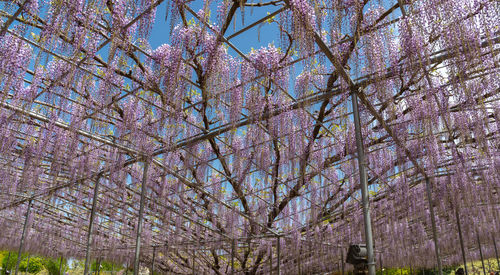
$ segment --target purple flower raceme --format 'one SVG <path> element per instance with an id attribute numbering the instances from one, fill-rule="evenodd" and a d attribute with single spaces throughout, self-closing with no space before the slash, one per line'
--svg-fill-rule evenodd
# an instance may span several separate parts
<path id="1" fill-rule="evenodd" d="M 281 270 L 287 274 L 332 272 L 332 266 L 323 263 L 340 257 L 350 243 L 363 242 L 363 224 L 355 133 L 352 121 L 351 87 L 315 44 L 314 32 L 318 33 L 360 89 L 359 107 L 366 161 L 374 239 L 385 265 L 422 267 L 434 265 L 430 212 L 423 178 L 431 179 L 434 212 L 445 265 L 459 262 L 455 210 L 461 219 L 467 248 L 476 247 L 476 232 L 484 245 L 483 254 L 493 255 L 488 240 L 499 227 L 497 216 L 499 148 L 498 65 L 496 26 L 499 18 L 493 0 L 440 1 L 431 0 L 399 2 L 291 0 L 289 9 L 262 23 L 262 28 L 278 28 L 265 36 L 280 33 L 280 45 L 272 43 L 252 49 L 243 57 L 236 53 L 219 34 L 226 19 L 240 29 L 239 21 L 230 16 L 247 16 L 252 8 L 259 12 L 275 3 L 242 3 L 245 9 L 230 1 L 172 2 L 171 32 L 155 50 L 150 47 L 158 41 L 147 36 L 157 22 L 156 9 L 143 13 L 158 2 L 146 0 L 94 1 L 29 1 L 14 22 L 1 21 L 9 29 L 0 39 L 0 206 L 1 246 L 16 250 L 27 203 L 17 203 L 32 194 L 39 194 L 34 202 L 25 249 L 31 253 L 82 258 L 95 181 L 101 184 L 97 202 L 93 248 L 93 256 L 131 265 L 143 172 L 142 153 L 154 158 L 148 173 L 141 253 L 143 263 L 150 259 L 152 245 L 158 245 L 157 259 L 163 269 L 176 273 L 192 273 L 193 265 L 198 273 L 229 273 L 232 239 L 236 245 L 236 272 L 267 273 L 270 259 L 276 267 L 277 239 L 268 230 L 280 233 Z M 12 15 L 25 1 L 2 5 L 2 13 Z M 198 11 L 192 20 L 186 6 Z M 232 32 L 230 27 L 224 30 L 226 38 Z M 393 21 L 404 7 L 404 15 Z M 237 48 L 240 40 L 230 39 Z"/>

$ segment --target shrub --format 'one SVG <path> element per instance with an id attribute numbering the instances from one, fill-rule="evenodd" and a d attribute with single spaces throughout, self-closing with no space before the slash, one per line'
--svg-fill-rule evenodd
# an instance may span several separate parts
<path id="1" fill-rule="evenodd" d="M 44 264 L 45 267 L 50 275 L 63 275 L 59 273 L 60 259 L 60 258 L 55 260 L 53 259 L 45 259 Z M 63 266 L 61 270 L 62 272 L 60 273 L 64 273 L 64 269 L 65 271 L 67 268 L 67 264 L 66 260 L 63 259 Z"/>
<path id="2" fill-rule="evenodd" d="M 6 271 L 7 270 L 11 270 L 15 269 L 15 267 L 17 260 L 17 253 L 11 252 L 9 258 L 8 253 L 7 251 L 6 253 L 4 253 L 1 265 L 2 267 L 2 273 L 0 274 L 4 275 Z"/>
<path id="3" fill-rule="evenodd" d="M 27 272 L 35 274 L 39 272 L 43 269 L 44 265 L 44 261 L 42 258 L 38 257 L 31 257 L 29 261 L 29 265 L 27 267 L 28 261 L 27 257 L 23 259 L 20 264 L 20 271 L 24 272 L 28 271 Z"/>
<path id="4" fill-rule="evenodd" d="M 112 263 L 104 261 L 101 261 L 100 264 L 100 271 L 111 271 L 112 269 Z M 96 271 L 97 269 L 97 263 L 94 261 L 91 266 L 92 270 Z M 116 266 L 115 269 L 116 271 Z"/>

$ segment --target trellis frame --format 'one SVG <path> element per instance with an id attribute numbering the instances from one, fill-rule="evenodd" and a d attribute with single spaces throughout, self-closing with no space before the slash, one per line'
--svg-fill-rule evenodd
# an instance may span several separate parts
<path id="1" fill-rule="evenodd" d="M 315 35 L 316 42 L 321 50 L 334 65 L 338 74 L 348 83 L 353 94 L 357 94 L 363 104 L 397 145 L 403 149 L 408 157 L 414 165 L 414 169 L 423 176 L 425 182 L 429 186 L 429 178 L 434 177 L 428 175 L 413 158 L 406 147 L 400 142 L 390 127 L 371 103 L 368 97 L 362 93 L 360 88 L 369 84 L 377 79 L 367 78 L 358 82 L 354 82 L 329 50 L 327 45 L 322 41 L 320 35 Z M 216 138 L 223 133 L 229 131 L 235 127 L 234 125 L 227 125 L 227 126 L 202 135 L 183 140 L 173 146 L 161 148 L 155 151 L 152 156 L 152 162 L 161 169 L 166 169 L 165 173 L 172 175 L 188 186 L 203 194 L 210 197 L 214 203 L 219 204 L 244 217 L 251 223 L 259 224 L 261 227 L 265 228 L 276 237 L 281 237 L 281 233 L 277 232 L 271 228 L 267 228 L 239 210 L 235 209 L 226 202 L 220 201 L 203 188 L 197 186 L 181 175 L 176 171 L 169 171 L 162 165 L 160 161 L 154 159 L 154 157 L 173 150 L 183 149 L 195 143 L 205 141 L 210 138 Z M 97 176 L 106 177 L 107 169 L 99 171 L 85 179 L 79 179 L 73 183 L 68 181 L 61 185 L 57 185 L 47 191 L 28 196 L 1 207 L 0 211 L 4 211 L 14 207 L 21 206 L 24 202 L 41 200 L 45 197 L 50 201 L 52 197 L 56 198 L 61 202 L 71 204 L 69 201 L 65 201 L 64 197 L 57 195 L 58 192 L 75 187 L 92 189 L 90 183 L 87 186 L 85 182 L 89 182 Z M 122 166 L 128 166 L 142 160 L 142 156 L 144 153 L 120 144 L 114 141 L 92 133 L 88 133 L 84 131 L 77 129 L 77 134 L 100 144 L 99 146 L 108 146 L 123 151 L 131 156 Z M 329 91 L 323 94 L 319 93 L 301 101 L 296 101 L 292 104 L 292 108 L 299 108 L 309 112 L 304 108 L 315 103 L 333 96 L 336 91 Z M 261 19 L 226 38 L 222 35 L 221 40 L 238 53 L 244 60 L 246 56 L 231 43 L 230 44 L 229 39 L 240 33 L 246 31 L 273 16 L 269 15 Z M 253 123 L 257 124 L 261 123 L 268 118 L 279 114 L 286 110 L 278 110 L 271 113 L 265 114 L 258 118 L 246 118 L 236 124 L 236 127 L 241 127 Z M 33 112 L 20 109 L 2 102 L 2 108 L 9 109 L 42 122 L 48 122 L 51 120 Z M 18 17 L 27 1 L 24 1 L 20 8 L 8 19 L 7 23 L 3 25 L 0 33 L 4 33 L 8 32 L 9 25 L 16 20 L 22 21 Z M 430 64 L 438 64 L 451 57 L 452 53 L 451 52 L 436 56 L 435 61 L 431 60 Z M 91 213 L 95 212 L 95 206 L 98 202 L 98 180 L 95 184 L 94 198 L 92 201 Z M 500 39 L 500 37 L 496 37 L 483 42 L 484 47 L 488 47 L 493 43 L 497 44 Z M 70 127 L 59 122 L 55 122 L 56 126 L 64 129 L 73 131 Z M 324 124 L 315 117 L 309 113 L 311 117 L 315 118 L 317 123 L 327 131 L 330 131 Z M 197 14 L 186 5 L 184 10 L 190 13 L 196 18 Z M 228 240 L 233 239 L 211 228 L 210 230 L 214 233 L 219 234 Z M 131 25 L 147 13 L 144 12 L 129 23 Z M 226 26 L 234 19 L 228 16 L 225 21 Z M 287 7 L 286 6 L 273 13 L 275 15 L 284 11 Z M 110 42 L 109 38 L 98 48 L 102 48 Z M 435 225 L 433 225 L 434 239 L 436 243 L 436 232 Z M 397 9 L 400 5 L 399 1 L 390 10 Z M 279 273 L 280 254 L 278 251 L 278 271 Z M 82 64 L 86 58 L 84 58 L 77 63 L 78 66 Z M 131 219 L 134 217 L 134 213 L 127 213 Z M 164 1 L 156 1 L 154 5 L 159 5 Z M 149 212 L 148 215 L 155 216 L 154 212 Z M 139 252 L 137 249 L 136 258 L 138 260 Z M 279 240 L 276 245 L 279 252 Z M 202 24 L 207 24 L 198 17 Z M 110 187 L 106 192 L 113 192 Z M 135 272 L 138 271 L 137 265 L 135 265 Z M 140 233 L 139 231 L 136 239 L 139 239 Z M 155 198 L 149 197 L 150 202 Z M 90 240 L 86 245 L 90 247 Z M 84 206 L 81 208 L 87 208 L 87 212 L 89 208 Z M 89 241 L 91 234 L 89 230 Z M 434 214 L 430 213 L 433 219 Z M 62 178 L 62 183 L 66 180 Z M 319 175 L 323 174 L 320 170 Z M 146 189 L 142 187 L 143 192 Z M 131 187 L 129 190 L 134 191 Z M 90 219 L 92 224 L 93 218 Z M 140 49 L 136 46 L 136 50 Z M 337 92 L 341 92 L 340 88 Z M 192 202 L 194 206 L 196 202 Z"/>

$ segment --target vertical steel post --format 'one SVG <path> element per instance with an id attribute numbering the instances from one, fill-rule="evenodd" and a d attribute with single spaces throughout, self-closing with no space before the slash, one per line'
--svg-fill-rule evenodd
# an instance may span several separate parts
<path id="1" fill-rule="evenodd" d="M 345 267 L 344 260 L 343 247 L 341 247 L 341 267 L 342 275 L 345 275 Z"/>
<path id="2" fill-rule="evenodd" d="M 281 258 L 280 251 L 280 236 L 278 236 L 277 239 L 277 275 L 281 275 L 280 272 L 280 256 Z"/>
<path id="3" fill-rule="evenodd" d="M 62 254 L 60 257 L 59 273 L 59 275 L 61 275 L 63 260 Z"/>
<path id="4" fill-rule="evenodd" d="M 195 275 L 196 275 L 195 262 L 195 251 L 193 247 L 193 251 L 192 264 L 192 274 Z"/>
<path id="5" fill-rule="evenodd" d="M 138 275 L 139 273 L 139 261 L 140 251 L 141 237 L 143 220 L 143 216 L 145 200 L 145 195 L 147 183 L 147 174 L 149 166 L 149 159 L 145 157 L 144 163 L 143 176 L 141 188 L 141 192 L 140 205 L 138 221 L 136 241 L 135 255 L 134 266 L 134 275 Z"/>
<path id="6" fill-rule="evenodd" d="M 273 247 L 271 242 L 270 253 L 269 258 L 269 262 L 270 268 L 269 274 L 272 275 L 273 271 Z"/>
<path id="7" fill-rule="evenodd" d="M 352 93 L 351 95 L 353 112 L 354 118 L 356 141 L 359 172 L 360 182 L 362 197 L 362 202 L 364 222 L 365 235 L 365 239 L 367 251 L 368 269 L 368 275 L 374 275 L 376 274 L 372 231 L 370 215 L 369 200 L 368 186 L 367 181 L 367 176 L 365 168 L 365 162 L 364 147 L 362 137 L 362 133 L 359 112 L 357 98 L 356 94 Z"/>
<path id="8" fill-rule="evenodd" d="M 437 231 L 435 221 L 434 210 L 432 201 L 431 190 L 431 184 L 428 178 L 426 176 L 426 192 L 429 205 L 429 209 L 430 213 L 431 223 L 433 234 L 433 242 L 434 240 L 436 258 L 439 271 L 439 275 L 443 275 L 442 270 L 442 264 L 441 262 L 439 249 L 437 237 Z M 398 2 L 404 19 L 406 16 L 406 11 L 403 4 L 401 0 L 398 0 Z M 432 83 L 429 78 L 428 74 L 426 74 L 428 82 L 432 87 Z"/>
<path id="9" fill-rule="evenodd" d="M 152 275 L 154 274 L 155 257 L 156 251 L 156 246 L 153 246 L 153 252 L 152 259 L 151 274 Z"/>
<path id="10" fill-rule="evenodd" d="M 479 236 L 477 229 L 476 230 L 477 241 L 478 243 L 479 249 L 481 261 L 484 274 L 487 275 L 485 267 L 483 255 L 482 250 L 481 244 Z"/>
<path id="11" fill-rule="evenodd" d="M 21 260 L 21 256 L 25 238 L 30 213 L 32 204 L 32 200 L 29 200 L 28 207 L 26 213 L 23 229 L 22 233 L 19 247 L 18 252 L 18 256 L 16 264 L 15 273 L 15 275 L 19 274 L 18 273 L 19 267 Z"/>
<path id="12" fill-rule="evenodd" d="M 7 261 L 6 268 L 6 270 L 9 270 L 9 265 L 11 253 L 9 250 Z"/>
<path id="13" fill-rule="evenodd" d="M 27 265 L 26 266 L 25 275 L 28 273 L 28 269 L 30 260 L 30 254 L 28 254 Z"/>
<path id="14" fill-rule="evenodd" d="M 468 272 L 466 258 L 465 249 L 464 245 L 462 232 L 461 227 L 461 222 L 460 217 L 458 211 L 458 206 L 456 206 L 455 209 L 455 213 L 457 225 L 459 236 L 460 243 L 462 255 L 462 257 L 464 265 L 465 275 L 468 275 Z"/>
<path id="15" fill-rule="evenodd" d="M 99 258 L 96 264 L 97 266 L 97 275 L 101 274 L 100 273 L 101 259 L 102 258 Z"/>
<path id="16" fill-rule="evenodd" d="M 431 224 L 433 236 L 433 240 L 435 247 L 435 254 L 439 271 L 439 275 L 443 275 L 442 270 L 442 265 L 440 257 L 439 245 L 438 244 L 437 231 L 435 217 L 434 208 L 432 199 L 431 188 L 431 184 L 429 178 L 425 178 L 426 188 L 426 194 L 429 206 L 430 216 L 431 220 Z"/>
<path id="17" fill-rule="evenodd" d="M 95 214 L 97 206 L 97 202 L 100 182 L 100 178 L 99 176 L 95 182 L 95 184 L 93 198 L 91 211 L 88 230 L 87 235 L 86 254 L 84 270 L 84 275 L 88 275 L 90 262 L 92 237 L 92 233 L 94 226 L 94 222 Z"/>
<path id="18" fill-rule="evenodd" d="M 301 270 L 301 259 L 300 261 L 301 253 L 301 247 L 299 246 L 297 258 L 297 265 L 298 275 L 302 275 Z"/>
<path id="19" fill-rule="evenodd" d="M 494 247 L 497 263 L 498 270 L 499 268 L 500 270 L 500 261 L 497 248 L 496 243 L 495 236 L 494 238 L 494 233 L 492 233 L 492 236 Z"/>
<path id="20" fill-rule="evenodd" d="M 379 255 L 379 260 L 380 266 L 381 274 L 383 274 L 383 264 L 381 256 L 381 252 Z"/>
<path id="21" fill-rule="evenodd" d="M 232 242 L 231 253 L 231 274 L 234 275 L 234 263 L 235 247 L 235 241 L 233 238 Z"/>

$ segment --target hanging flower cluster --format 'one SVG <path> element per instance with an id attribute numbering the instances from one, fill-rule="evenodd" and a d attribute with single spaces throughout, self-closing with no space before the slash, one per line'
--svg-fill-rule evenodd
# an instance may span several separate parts
<path id="1" fill-rule="evenodd" d="M 165 273 L 223 274 L 232 272 L 231 258 L 237 272 L 248 274 L 274 274 L 279 263 L 282 274 L 304 274 L 327 273 L 339 269 L 349 244 L 365 242 L 357 148 L 350 95 L 357 91 L 367 174 L 376 259 L 386 267 L 432 268 L 435 264 L 431 206 L 444 266 L 461 263 L 458 222 L 468 260 L 479 258 L 478 238 L 484 257 L 494 257 L 493 238 L 500 228 L 499 207 L 500 128 L 498 30 L 499 17 L 497 3 L 491 0 L 423 1 L 382 1 L 370 0 L 328 1 L 300 0 L 263 2 L 127 0 L 71 1 L 27 1 L 0 1 L 0 248 L 17 251 L 24 222 L 27 226 L 23 251 L 55 257 L 85 258 L 90 212 L 94 210 L 91 257 L 129 266 L 134 263 L 140 201 L 144 205 L 140 260 L 149 267 L 155 250 L 155 267 Z M 262 42 L 240 37 L 260 27 L 267 29 Z M 262 21 L 260 16 L 277 4 L 284 9 Z M 242 18 L 254 22 L 244 34 L 238 32 Z M 430 184 L 432 201 L 428 201 L 426 183 Z M 155 27 L 170 27 L 156 33 Z M 30 199 L 30 216 L 25 219 Z M 346 75 L 336 70 L 341 65 Z"/>

